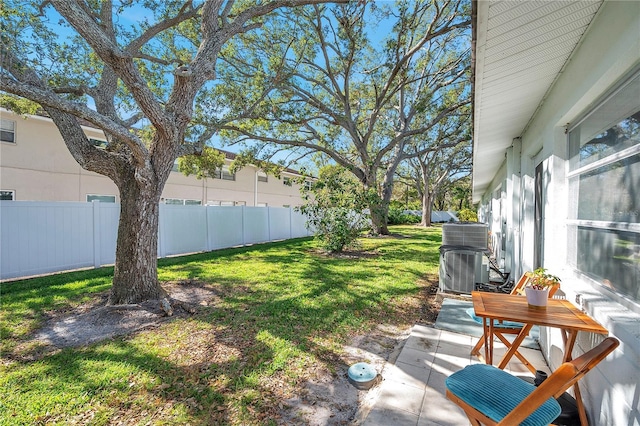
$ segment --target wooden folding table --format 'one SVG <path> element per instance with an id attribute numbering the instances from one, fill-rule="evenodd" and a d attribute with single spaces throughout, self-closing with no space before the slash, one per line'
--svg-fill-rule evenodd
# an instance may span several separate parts
<path id="1" fill-rule="evenodd" d="M 496 320 L 518 322 L 524 325 L 521 331 L 516 337 L 499 363 L 498 368 L 504 369 L 534 325 L 553 327 L 561 330 L 564 346 L 564 362 L 570 361 L 572 357 L 572 351 L 579 331 L 583 331 L 605 335 L 609 332 L 594 320 L 567 300 L 557 299 L 549 299 L 547 309 L 542 309 L 529 306 L 524 296 L 485 292 L 472 292 L 473 305 L 476 315 L 483 318 L 485 345 L 485 359 L 487 364 L 493 364 L 494 324 Z M 582 425 L 587 425 L 587 419 L 577 382 L 574 386 L 575 397 Z"/>

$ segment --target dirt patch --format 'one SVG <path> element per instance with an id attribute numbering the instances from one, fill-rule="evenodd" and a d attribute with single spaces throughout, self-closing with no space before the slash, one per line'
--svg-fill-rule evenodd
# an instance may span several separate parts
<path id="1" fill-rule="evenodd" d="M 140 304 L 108 306 L 104 306 L 108 295 L 104 292 L 96 300 L 81 306 L 66 314 L 50 313 L 50 318 L 45 325 L 33 338 L 37 341 L 56 348 L 61 348 L 82 346 L 118 336 L 127 335 L 140 330 L 156 326 L 162 322 L 170 319 L 157 300 L 148 301 Z M 206 305 L 215 302 L 218 292 L 205 284 L 197 281 L 168 282 L 163 287 L 167 292 L 174 310 L 173 315 L 178 316 L 184 316 L 194 313 L 197 306 Z"/>
<path id="2" fill-rule="evenodd" d="M 410 332 L 410 328 L 381 324 L 366 334 L 351 337 L 341 354 L 334 356 L 327 365 L 309 372 L 293 397 L 283 398 L 276 408 L 278 423 L 289 425 L 354 425 L 363 420 L 375 399 L 376 387 L 366 391 L 357 389 L 348 382 L 347 371 L 349 366 L 358 362 L 368 362 L 380 373 L 387 362 L 394 362 Z M 46 323 L 26 345 L 37 345 L 38 350 L 32 350 L 26 358 L 34 359 L 65 347 L 77 347 L 155 327 L 176 317 L 185 317 L 194 314 L 200 307 L 217 306 L 224 296 L 219 289 L 202 282 L 193 280 L 163 284 L 174 309 L 173 317 L 168 317 L 157 301 L 125 306 L 104 306 L 107 296 L 105 292 L 91 302 L 65 312 L 50 312 Z M 416 323 L 429 324 L 435 322 L 440 304 L 436 297 L 437 281 L 431 277 L 420 283 L 421 294 L 411 299 L 412 303 L 406 306 L 405 324 Z M 209 347 L 211 353 L 216 351 Z"/>

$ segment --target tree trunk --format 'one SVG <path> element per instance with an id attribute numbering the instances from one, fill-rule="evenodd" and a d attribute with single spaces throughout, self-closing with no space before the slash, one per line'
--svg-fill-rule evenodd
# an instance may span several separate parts
<path id="1" fill-rule="evenodd" d="M 385 209 L 384 202 L 379 199 L 377 200 L 371 200 L 369 203 L 370 214 L 372 225 L 372 232 L 377 235 L 389 235 L 389 232 L 387 224 L 388 214 L 388 204 Z"/>
<path id="2" fill-rule="evenodd" d="M 432 226 L 431 217 L 432 207 L 431 197 L 429 191 L 425 190 L 423 193 L 422 206 L 422 217 L 421 226 L 428 227 Z"/>
<path id="3" fill-rule="evenodd" d="M 114 271 L 113 284 L 109 301 L 110 304 L 125 304 L 138 303 L 145 300 L 163 298 L 165 294 L 159 283 L 157 276 L 157 250 L 159 215 L 159 200 L 162 189 L 162 185 L 156 182 L 143 185 L 132 176 L 120 182 L 119 186 L 121 199 L 121 207 L 116 252 L 116 262 Z"/>

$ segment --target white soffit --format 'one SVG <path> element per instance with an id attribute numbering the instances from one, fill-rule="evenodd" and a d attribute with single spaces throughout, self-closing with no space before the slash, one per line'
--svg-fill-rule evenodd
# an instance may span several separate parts
<path id="1" fill-rule="evenodd" d="M 506 149 L 511 145 L 513 139 L 519 137 L 535 113 L 559 73 L 578 44 L 602 3 L 600 0 L 559 1 L 491 0 L 479 0 L 477 5 L 475 91 L 474 108 L 473 200 L 478 202 L 504 161 Z"/>

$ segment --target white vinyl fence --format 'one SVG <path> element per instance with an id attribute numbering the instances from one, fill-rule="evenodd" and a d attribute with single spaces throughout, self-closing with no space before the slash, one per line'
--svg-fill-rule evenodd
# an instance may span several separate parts
<path id="1" fill-rule="evenodd" d="M 0 201 L 0 279 L 8 279 L 88 267 L 97 267 L 114 263 L 119 215 L 119 205 L 110 203 Z M 306 229 L 304 216 L 290 208 L 260 207 L 182 206 L 160 204 L 158 257 L 177 255 L 307 236 L 312 234 Z"/>

